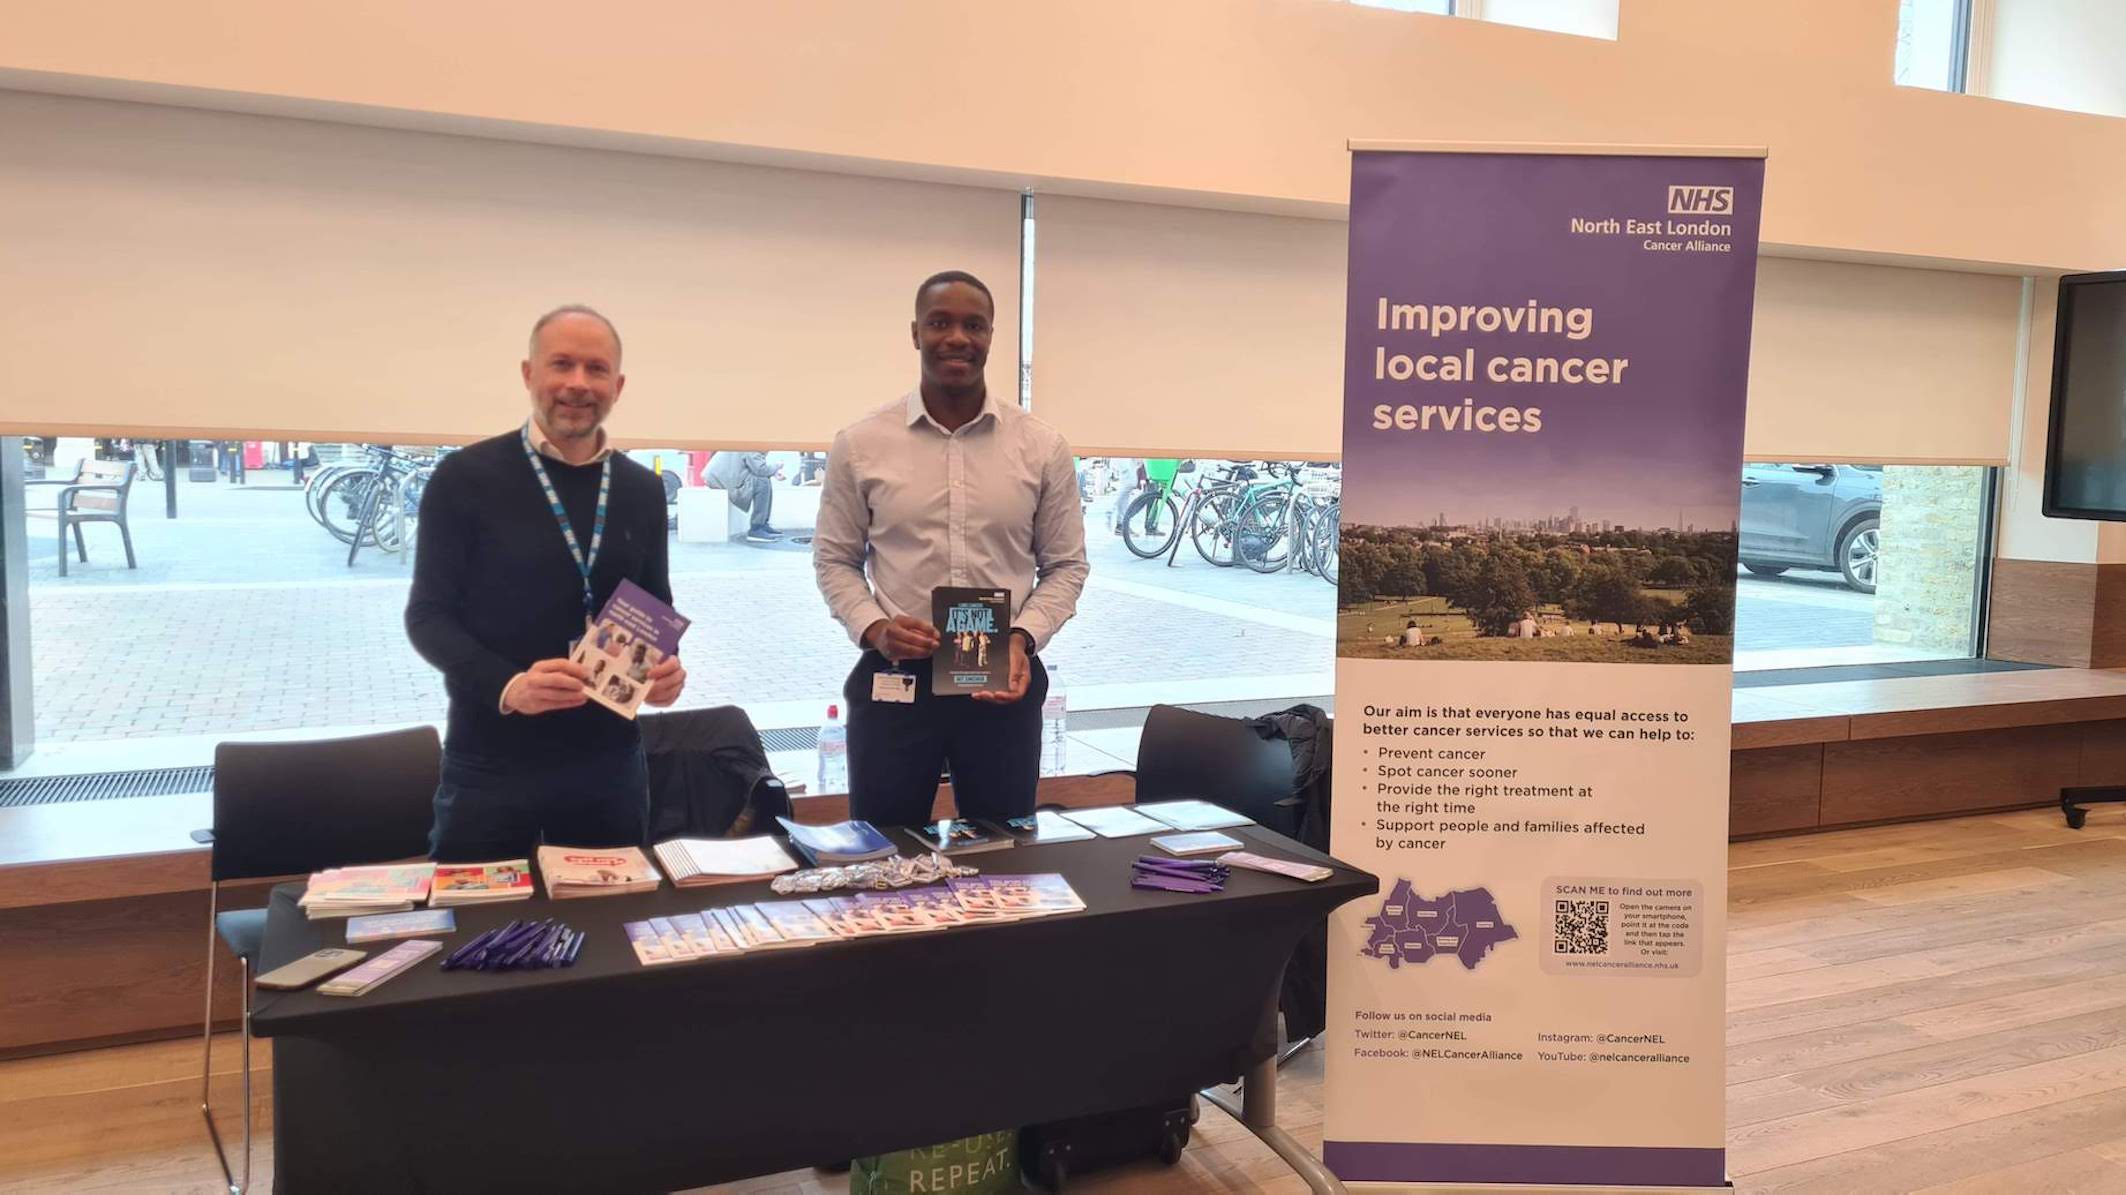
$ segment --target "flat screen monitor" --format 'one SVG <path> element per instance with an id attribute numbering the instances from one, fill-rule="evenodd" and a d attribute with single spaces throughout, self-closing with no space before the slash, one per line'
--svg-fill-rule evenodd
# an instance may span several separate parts
<path id="1" fill-rule="evenodd" d="M 2063 276 L 2059 289 L 2048 448 L 2043 510 L 2050 517 L 2126 521 L 2126 271 Z"/>

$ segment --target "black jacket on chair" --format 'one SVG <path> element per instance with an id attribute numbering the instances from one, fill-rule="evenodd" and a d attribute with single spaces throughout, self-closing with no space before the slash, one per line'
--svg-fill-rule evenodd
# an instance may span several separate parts
<path id="1" fill-rule="evenodd" d="M 1307 846 L 1326 853 L 1329 848 L 1333 721 L 1326 712 L 1312 705 L 1300 705 L 1250 720 L 1256 731 L 1266 739 L 1284 739 L 1293 755 L 1293 781 L 1297 827 L 1292 836 Z M 1327 932 L 1325 924 L 1311 929 L 1300 940 L 1285 969 L 1279 1000 L 1288 1039 L 1295 1041 L 1318 1035 L 1326 1025 Z"/>
<path id="2" fill-rule="evenodd" d="M 652 843 L 675 837 L 735 837 L 772 829 L 774 817 L 791 814 L 788 792 L 772 770 L 759 734 L 744 711 L 734 705 L 643 716 L 639 720 L 647 766 L 650 807 L 648 839 Z"/>

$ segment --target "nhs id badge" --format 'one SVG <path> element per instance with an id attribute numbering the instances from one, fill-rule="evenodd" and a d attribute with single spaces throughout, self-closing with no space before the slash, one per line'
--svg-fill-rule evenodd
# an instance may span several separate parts
<path id="1" fill-rule="evenodd" d="M 883 670 L 873 675 L 871 697 L 874 702 L 906 704 L 914 703 L 915 696 L 916 677 L 911 673 L 894 670 Z"/>

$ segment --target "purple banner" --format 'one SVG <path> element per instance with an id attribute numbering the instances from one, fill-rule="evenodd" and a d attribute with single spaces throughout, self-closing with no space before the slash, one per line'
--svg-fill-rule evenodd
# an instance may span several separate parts
<path id="1" fill-rule="evenodd" d="M 1366 525 L 1423 521 L 1486 527 L 1578 516 L 1582 525 L 1732 531 L 1737 504 L 1763 160 L 1562 155 L 1356 153 L 1354 159 L 1347 315 L 1344 522 Z"/>
<path id="2" fill-rule="evenodd" d="M 1712 1187 L 1723 1183 L 1725 857 L 1737 528 L 1764 159 L 1687 153 L 1467 152 L 1454 148 L 1353 154 L 1339 556 L 1335 855 L 1383 876 L 1382 897 L 1332 919 L 1324 1160 L 1346 1181 Z"/>

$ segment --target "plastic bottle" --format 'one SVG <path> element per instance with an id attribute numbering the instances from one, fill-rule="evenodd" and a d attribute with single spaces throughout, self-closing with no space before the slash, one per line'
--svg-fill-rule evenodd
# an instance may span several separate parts
<path id="1" fill-rule="evenodd" d="M 815 793 L 838 794 L 848 792 L 847 732 L 840 715 L 838 704 L 829 704 L 825 723 L 817 730 L 816 749 L 818 761 L 818 784 Z"/>
<path id="2" fill-rule="evenodd" d="M 1067 766 L 1068 703 L 1065 687 L 1057 669 L 1050 668 L 1048 672 L 1048 690 L 1042 709 L 1042 751 L 1041 774 L 1045 776 L 1059 776 L 1065 774 Z"/>

